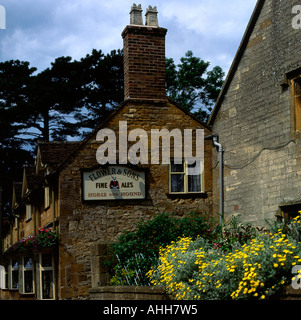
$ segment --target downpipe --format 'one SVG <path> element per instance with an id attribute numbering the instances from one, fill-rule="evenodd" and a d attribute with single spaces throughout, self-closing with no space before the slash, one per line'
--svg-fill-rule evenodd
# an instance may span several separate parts
<path id="1" fill-rule="evenodd" d="M 224 151 L 222 146 L 218 141 L 218 135 L 217 136 L 216 134 L 205 137 L 205 140 L 211 140 L 213 141 L 213 145 L 217 148 L 218 153 L 219 173 L 219 206 L 220 224 L 221 228 L 223 226 L 224 216 L 224 184 L 223 165 L 223 153 Z"/>

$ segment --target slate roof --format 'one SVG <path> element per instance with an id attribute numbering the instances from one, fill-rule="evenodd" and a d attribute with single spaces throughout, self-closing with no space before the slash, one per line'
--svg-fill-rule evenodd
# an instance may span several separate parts
<path id="1" fill-rule="evenodd" d="M 75 141 L 69 142 L 63 141 L 52 141 L 50 142 L 38 141 L 38 145 L 40 153 L 41 159 L 42 164 L 47 164 L 52 166 L 56 166 L 63 162 L 76 150 L 80 143 L 81 142 Z"/>

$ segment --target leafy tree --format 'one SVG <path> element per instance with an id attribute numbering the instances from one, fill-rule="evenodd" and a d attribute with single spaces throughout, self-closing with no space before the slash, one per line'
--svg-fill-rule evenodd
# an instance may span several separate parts
<path id="1" fill-rule="evenodd" d="M 27 163 L 33 163 L 33 157 L 31 152 L 27 150 L 13 148 L 7 147 L 2 147 L 0 150 L 0 187 L 2 187 L 3 196 L 2 200 L 3 206 L 3 212 L 7 213 L 11 212 L 12 189 L 12 185 L 14 181 L 20 182 L 22 179 L 23 170 L 23 166 Z"/>
<path id="2" fill-rule="evenodd" d="M 83 90 L 83 95 L 82 106 L 85 108 L 86 112 L 77 114 L 76 119 L 80 120 L 82 125 L 88 128 L 94 129 L 108 113 L 121 104 L 124 96 L 123 91 L 123 54 L 122 50 L 113 50 L 110 54 L 104 55 L 101 50 L 98 51 L 94 49 L 91 54 L 80 60 L 81 66 L 82 77 L 81 81 Z"/>
<path id="3" fill-rule="evenodd" d="M 185 56 L 180 59 L 181 63 L 176 66 L 173 59 L 170 58 L 166 59 L 166 90 L 168 95 L 181 105 L 190 111 L 195 113 L 200 119 L 206 122 L 212 110 L 212 108 L 217 98 L 223 84 L 224 73 L 219 66 L 214 67 L 211 71 L 208 71 L 209 63 L 193 55 L 192 51 L 188 51 Z"/>
<path id="4" fill-rule="evenodd" d="M 26 107 L 30 98 L 30 89 L 32 73 L 36 71 L 36 68 L 29 68 L 29 62 L 22 62 L 18 60 L 11 60 L 0 63 L 0 145 L 3 149 L 7 147 L 14 148 L 22 146 L 24 142 L 18 135 L 26 126 L 25 121 L 27 117 Z"/>
<path id="5" fill-rule="evenodd" d="M 104 55 L 101 50 L 98 51 L 94 49 L 92 53 L 79 61 L 72 61 L 72 57 L 62 57 L 58 58 L 51 64 L 51 68 L 45 70 L 34 77 L 32 81 L 32 96 L 30 108 L 32 109 L 27 124 L 32 130 L 26 133 L 44 140 L 66 140 L 68 136 L 80 136 L 84 132 L 95 128 L 102 118 L 106 116 L 110 111 L 121 103 L 123 98 L 123 60 L 121 51 L 112 51 L 110 54 Z"/>
<path id="6" fill-rule="evenodd" d="M 4 212 L 10 212 L 10 204 L 12 193 L 12 181 L 19 181 L 22 176 L 23 164 L 32 162 L 32 156 L 30 152 L 21 148 L 24 147 L 24 140 L 18 135 L 26 126 L 25 122 L 26 116 L 26 106 L 29 100 L 30 94 L 29 88 L 32 74 L 37 70 L 34 68 L 30 68 L 28 62 L 22 62 L 18 60 L 12 60 L 0 63 L 0 185 L 3 191 L 3 206 Z"/>

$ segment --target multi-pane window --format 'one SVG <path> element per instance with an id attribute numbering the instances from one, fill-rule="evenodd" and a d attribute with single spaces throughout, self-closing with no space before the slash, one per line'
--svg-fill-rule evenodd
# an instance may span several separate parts
<path id="1" fill-rule="evenodd" d="M 17 259 L 13 259 L 11 260 L 10 269 L 10 284 L 9 288 L 12 289 L 18 289 L 19 287 L 19 263 Z"/>
<path id="2" fill-rule="evenodd" d="M 38 257 L 38 260 L 36 265 L 37 267 L 37 283 L 38 299 L 55 299 L 55 293 L 54 274 L 53 261 L 53 257 L 51 253 L 46 253 L 44 254 L 40 253 Z"/>
<path id="3" fill-rule="evenodd" d="M 170 193 L 199 193 L 203 191 L 203 189 L 201 163 L 197 162 L 193 164 L 190 164 L 184 160 L 181 164 L 177 164 L 173 161 L 171 161 L 170 168 L 170 182 L 169 189 Z"/>
<path id="4" fill-rule="evenodd" d="M 20 276 L 19 278 L 20 282 L 20 286 L 19 291 L 22 293 L 34 293 L 34 283 L 33 264 L 33 259 L 30 257 L 22 257 L 21 262 L 22 262 L 20 266 Z"/>

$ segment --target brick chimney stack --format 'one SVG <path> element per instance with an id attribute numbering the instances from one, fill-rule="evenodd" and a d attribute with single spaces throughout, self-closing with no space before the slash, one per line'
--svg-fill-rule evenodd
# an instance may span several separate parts
<path id="1" fill-rule="evenodd" d="M 124 55 L 124 88 L 125 100 L 129 99 L 138 100 L 166 101 L 165 82 L 166 71 L 165 70 L 165 37 L 168 29 L 158 27 L 157 8 L 149 6 L 146 12 L 146 22 L 143 26 L 141 5 L 133 4 L 130 14 L 130 24 L 122 31 Z"/>

